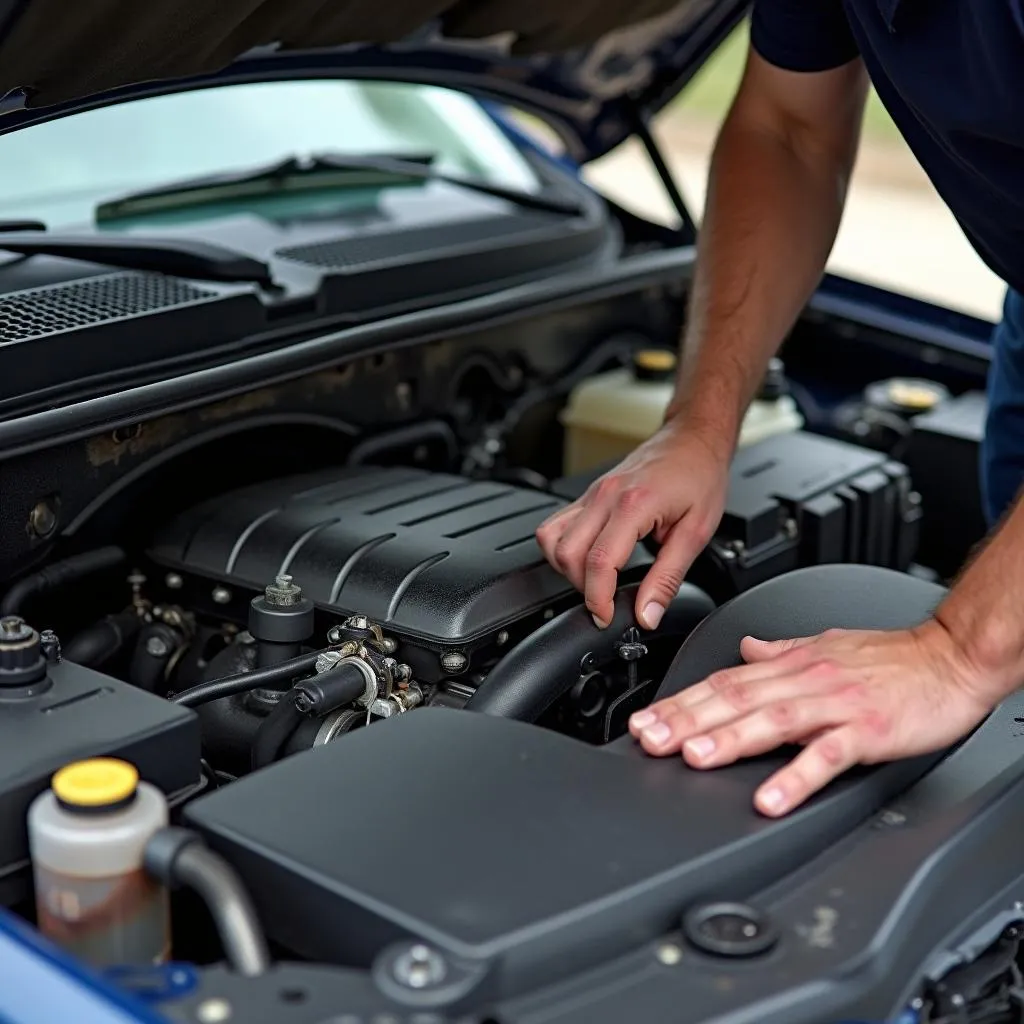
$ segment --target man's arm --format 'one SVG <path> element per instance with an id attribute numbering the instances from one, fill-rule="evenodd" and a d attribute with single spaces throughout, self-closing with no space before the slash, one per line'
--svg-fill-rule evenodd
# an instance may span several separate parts
<path id="1" fill-rule="evenodd" d="M 849 178 L 854 164 L 867 89 L 867 75 L 859 58 L 833 70 L 810 74 L 785 71 L 771 65 L 751 49 L 739 91 L 721 131 L 713 154 L 705 215 L 700 234 L 697 266 L 683 347 L 682 374 L 667 418 L 714 435 L 732 453 L 745 410 L 754 396 L 769 359 L 776 352 L 821 277 L 840 222 Z"/>
<path id="2" fill-rule="evenodd" d="M 981 696 L 994 704 L 1024 683 L 1024 500 L 1019 499 L 1003 523 L 968 564 L 935 614 L 936 620 L 954 641 L 969 665 L 971 675 L 982 688 Z"/>
<path id="3" fill-rule="evenodd" d="M 777 350 L 821 276 L 837 230 L 856 149 L 866 90 L 866 75 L 859 58 L 821 72 L 793 72 L 776 67 L 751 51 L 739 91 L 716 144 L 683 354 L 681 376 L 665 427 L 573 504 L 547 521 L 537 533 L 547 559 L 585 593 L 587 605 L 600 625 L 610 621 L 618 574 L 640 539 L 652 533 L 662 549 L 639 590 L 635 612 L 644 627 L 655 629 L 691 564 L 717 526 L 724 504 L 728 470 L 743 416 L 772 354 Z M 801 0 L 788 16 L 808 19 Z M 773 0 L 775 8 L 792 6 Z"/>

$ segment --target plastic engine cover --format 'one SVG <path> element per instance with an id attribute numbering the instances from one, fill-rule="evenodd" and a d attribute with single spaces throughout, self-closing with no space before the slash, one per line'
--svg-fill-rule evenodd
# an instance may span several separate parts
<path id="1" fill-rule="evenodd" d="M 157 536 L 150 555 L 163 568 L 258 591 L 279 573 L 288 572 L 318 607 L 343 614 L 362 613 L 385 626 L 392 633 L 442 647 L 464 646 L 574 595 L 570 584 L 546 563 L 534 537 L 535 529 L 564 501 L 551 495 L 509 485 L 401 468 L 342 468 L 272 481 L 220 496 L 183 514 Z M 630 566 L 647 564 L 651 557 L 638 550 Z"/>

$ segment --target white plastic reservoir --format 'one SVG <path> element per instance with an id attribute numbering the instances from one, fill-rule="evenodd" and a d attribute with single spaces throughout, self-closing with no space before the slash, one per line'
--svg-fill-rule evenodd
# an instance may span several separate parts
<path id="1" fill-rule="evenodd" d="M 574 475 L 623 458 L 660 429 L 674 390 L 676 356 L 667 350 L 644 350 L 636 353 L 632 366 L 612 370 L 587 379 L 572 392 L 560 418 L 565 428 L 564 475 Z M 739 438 L 739 446 L 743 447 L 776 435 L 800 430 L 804 422 L 792 397 L 785 393 L 781 362 L 774 360 L 761 395 L 748 407 Z"/>

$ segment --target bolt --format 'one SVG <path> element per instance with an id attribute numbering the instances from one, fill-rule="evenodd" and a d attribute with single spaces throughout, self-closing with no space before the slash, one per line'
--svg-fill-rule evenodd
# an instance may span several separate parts
<path id="1" fill-rule="evenodd" d="M 32 632 L 23 619 L 17 616 L 8 616 L 0 619 L 0 640 L 9 642 L 22 641 L 28 639 Z"/>
<path id="2" fill-rule="evenodd" d="M 789 518 L 784 521 L 783 527 L 785 535 L 790 539 L 795 539 L 799 533 L 799 527 L 797 521 L 793 518 Z"/>
<path id="3" fill-rule="evenodd" d="M 199 1004 L 196 1009 L 196 1016 L 200 1024 L 221 1024 L 232 1016 L 232 1006 L 227 1000 L 220 998 L 210 998 Z"/>
<path id="4" fill-rule="evenodd" d="M 413 390 L 410 383 L 403 381 L 397 384 L 395 388 L 395 395 L 398 405 L 401 410 L 406 411 L 411 407 Z"/>
<path id="5" fill-rule="evenodd" d="M 674 943 L 667 942 L 660 945 L 656 951 L 656 956 L 660 963 L 666 966 L 674 966 L 680 963 L 682 959 L 682 952 L 681 947 Z"/>
<path id="6" fill-rule="evenodd" d="M 369 628 L 369 619 L 364 615 L 354 615 L 349 618 L 345 624 L 348 628 L 359 630 L 365 630 Z"/>
<path id="7" fill-rule="evenodd" d="M 396 959 L 393 970 L 395 979 L 403 986 L 414 989 L 420 989 L 439 984 L 446 976 L 447 968 L 444 960 L 439 954 L 423 944 L 416 944 Z"/>
<path id="8" fill-rule="evenodd" d="M 168 589 L 174 590 L 178 590 L 182 588 L 184 584 L 184 581 L 181 575 L 176 573 L 168 573 L 165 578 L 165 584 Z"/>
<path id="9" fill-rule="evenodd" d="M 496 641 L 498 646 L 503 646 L 508 643 L 509 638 L 509 634 L 507 630 L 501 630 L 497 635 Z"/>
<path id="10" fill-rule="evenodd" d="M 146 651 L 152 658 L 163 659 L 170 653 L 170 646 L 164 638 L 154 635 L 147 640 L 146 647 Z"/>
<path id="11" fill-rule="evenodd" d="M 291 576 L 284 574 L 277 575 L 273 584 L 267 586 L 265 590 L 265 597 L 268 604 L 278 607 L 286 607 L 293 606 L 298 603 L 302 596 L 301 588 L 294 584 Z"/>
<path id="12" fill-rule="evenodd" d="M 42 500 L 35 505 L 31 511 L 29 519 L 29 529 L 37 537 L 42 539 L 50 536 L 54 531 L 57 525 L 57 514 L 49 500 Z"/>
<path id="13" fill-rule="evenodd" d="M 398 650 L 398 641 L 390 637 L 385 637 L 382 641 L 383 648 L 388 655 L 392 655 Z"/>
<path id="14" fill-rule="evenodd" d="M 452 674 L 459 674 L 465 671 L 468 664 L 468 660 L 465 655 L 460 652 L 449 652 L 442 655 L 440 661 L 442 669 L 447 673 Z"/>
<path id="15" fill-rule="evenodd" d="M 219 605 L 225 605 L 230 603 L 233 596 L 231 591 L 227 588 L 223 586 L 219 586 L 214 588 L 212 595 L 213 602 Z"/>
<path id="16" fill-rule="evenodd" d="M 554 610 L 549 608 L 544 610 L 543 615 L 544 620 L 551 620 L 554 616 Z"/>

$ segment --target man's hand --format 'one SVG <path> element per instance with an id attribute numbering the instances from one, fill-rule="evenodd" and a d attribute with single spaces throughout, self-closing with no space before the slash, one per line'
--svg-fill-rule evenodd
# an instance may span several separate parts
<path id="1" fill-rule="evenodd" d="M 996 685 L 974 666 L 939 620 L 932 619 L 917 629 L 897 631 L 831 631 L 815 637 L 768 643 L 747 636 L 740 647 L 746 665 L 718 672 L 701 682 L 632 716 L 629 730 L 652 755 L 681 754 L 694 768 L 715 768 L 789 744 L 802 744 L 806 749 L 759 788 L 754 801 L 761 812 L 772 817 L 787 813 L 848 768 L 927 753 L 948 746 L 977 726 L 1001 698 L 1006 685 Z"/>
<path id="2" fill-rule="evenodd" d="M 646 629 L 656 629 L 667 605 L 677 593 L 690 564 L 708 542 L 721 519 L 727 485 L 730 448 L 720 440 L 707 439 L 698 432 L 670 424 L 634 451 L 625 461 L 592 485 L 582 498 L 548 519 L 536 533 L 547 560 L 585 594 L 586 604 L 600 627 L 612 620 L 618 572 L 626 565 L 638 541 L 651 533 L 662 546 L 637 595 L 636 616 Z"/>

